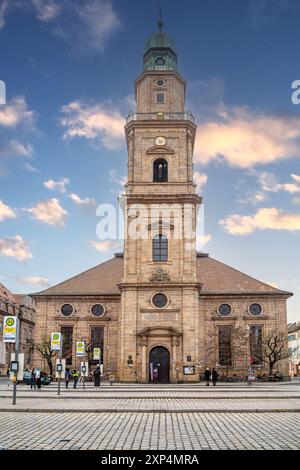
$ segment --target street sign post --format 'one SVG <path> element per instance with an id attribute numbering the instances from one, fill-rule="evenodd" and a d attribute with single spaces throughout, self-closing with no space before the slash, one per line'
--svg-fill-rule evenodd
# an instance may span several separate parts
<path id="1" fill-rule="evenodd" d="M 51 334 L 51 350 L 53 351 L 57 351 L 58 353 L 59 362 L 57 366 L 56 370 L 58 374 L 58 389 L 57 394 L 60 395 L 61 381 L 61 376 L 63 368 L 61 358 L 62 360 L 62 338 L 61 333 L 57 332 L 55 332 Z"/>

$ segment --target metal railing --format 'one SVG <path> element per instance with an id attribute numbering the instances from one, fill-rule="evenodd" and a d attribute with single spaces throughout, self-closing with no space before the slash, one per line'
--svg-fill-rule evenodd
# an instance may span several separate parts
<path id="1" fill-rule="evenodd" d="M 184 111 L 186 112 L 178 112 L 172 113 L 166 112 L 146 113 L 142 113 L 130 112 L 126 118 L 126 122 L 127 124 L 132 121 L 141 120 L 145 121 L 146 120 L 182 120 L 189 121 L 193 123 L 194 123 L 194 118 L 193 114 L 189 111 Z"/>

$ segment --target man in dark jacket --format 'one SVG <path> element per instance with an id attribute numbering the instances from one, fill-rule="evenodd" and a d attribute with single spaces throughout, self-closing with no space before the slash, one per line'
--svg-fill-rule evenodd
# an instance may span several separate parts
<path id="1" fill-rule="evenodd" d="M 96 370 L 94 372 L 94 383 L 95 389 L 100 387 L 100 381 L 101 373 L 99 364 L 96 368 Z"/>
<path id="2" fill-rule="evenodd" d="M 206 386 L 209 386 L 210 378 L 210 369 L 207 367 L 204 373 L 204 377 L 206 382 Z"/>
<path id="3" fill-rule="evenodd" d="M 212 380 L 213 386 L 216 386 L 217 380 L 219 375 L 215 369 L 213 367 L 212 374 Z"/>

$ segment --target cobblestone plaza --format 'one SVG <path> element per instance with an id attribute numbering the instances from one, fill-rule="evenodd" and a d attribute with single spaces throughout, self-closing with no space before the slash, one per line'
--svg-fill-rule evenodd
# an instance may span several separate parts
<path id="1" fill-rule="evenodd" d="M 101 385 L 101 390 L 96 390 L 88 383 L 84 391 L 81 383 L 77 389 L 61 389 L 61 395 L 57 397 L 57 385 L 51 385 L 40 390 L 32 390 L 27 386 L 19 386 L 16 406 L 12 405 L 12 388 L 2 381 L 0 392 L 0 445 L 6 449 L 68 449 L 129 450 L 133 449 L 156 450 L 241 449 L 300 449 L 300 383 L 254 384 L 250 389 L 244 384 L 220 384 L 215 388 L 199 385 L 164 385 L 149 387 L 138 385 Z"/>

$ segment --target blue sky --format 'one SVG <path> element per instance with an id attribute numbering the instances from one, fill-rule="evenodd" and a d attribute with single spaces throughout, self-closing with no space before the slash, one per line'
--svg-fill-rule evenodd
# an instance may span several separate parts
<path id="1" fill-rule="evenodd" d="M 111 257 L 119 248 L 116 242 L 99 242 L 96 235 L 96 206 L 103 202 L 115 204 L 126 173 L 127 155 L 123 132 L 124 117 L 133 107 L 133 82 L 142 70 L 142 56 L 146 39 L 156 29 L 158 1 L 115 0 L 0 0 L 0 79 L 6 82 L 8 102 L 0 107 L 0 279 L 12 292 L 33 292 L 61 281 Z M 300 6 L 298 0 L 222 0 L 178 2 L 166 0 L 161 2 L 166 30 L 176 41 L 180 71 L 188 83 L 187 107 L 196 115 L 198 130 L 195 152 L 195 178 L 205 202 L 205 232 L 207 244 L 202 248 L 214 257 L 259 279 L 295 293 L 289 304 L 289 321 L 300 320 L 300 281 L 299 260 L 300 224 L 300 106 L 291 102 L 291 83 L 299 78 L 299 28 Z"/>

